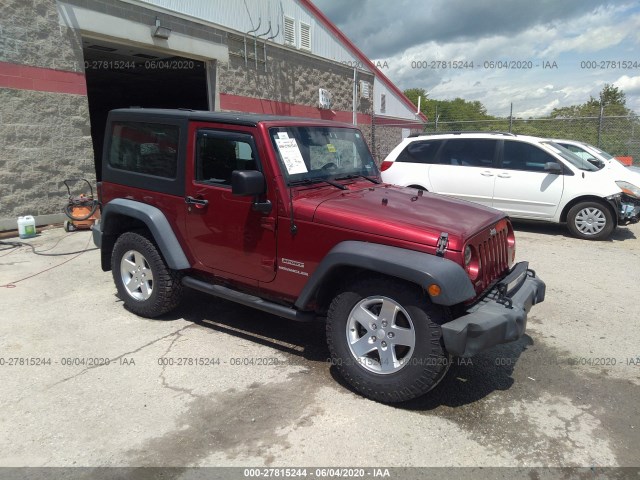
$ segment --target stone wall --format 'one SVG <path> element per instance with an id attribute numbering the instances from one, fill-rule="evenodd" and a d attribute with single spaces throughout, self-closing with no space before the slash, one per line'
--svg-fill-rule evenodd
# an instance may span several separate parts
<path id="1" fill-rule="evenodd" d="M 59 18 L 55 0 L 2 0 L 2 14 L 0 18 L 0 61 L 21 65 L 27 65 L 54 69 L 58 70 L 82 72 L 83 61 L 80 36 L 72 30 L 59 25 Z"/>
<path id="2" fill-rule="evenodd" d="M 266 63 L 264 53 L 264 44 L 258 41 L 257 52 L 257 66 L 254 46 L 252 41 L 248 39 L 248 54 L 245 61 L 242 37 L 229 36 L 228 43 L 230 55 L 229 62 L 219 62 L 218 67 L 219 92 L 239 96 L 257 98 L 298 105 L 303 105 L 316 108 L 318 104 L 318 89 L 324 88 L 330 91 L 332 96 L 332 110 L 351 113 L 353 106 L 353 69 L 341 64 L 312 57 L 293 49 L 271 45 L 266 46 Z M 371 115 L 373 111 L 372 101 L 358 99 L 357 111 L 361 114 Z M 358 71 L 355 82 L 362 80 L 369 82 L 372 88 L 374 76 L 365 72 Z M 285 115 L 289 113 L 286 110 L 278 113 Z"/>
<path id="3" fill-rule="evenodd" d="M 17 228 L 17 217 L 23 215 L 39 216 L 39 224 L 63 220 L 62 210 L 67 201 L 67 193 L 62 181 L 67 178 L 80 177 L 95 181 L 92 146 L 89 130 L 89 114 L 87 97 L 83 95 L 67 94 L 8 88 L 0 88 L 0 230 Z M 73 72 L 81 72 L 83 61 L 80 36 L 75 32 L 60 26 L 55 2 L 50 0 L 4 0 L 0 20 L 0 62 Z M 47 71 L 41 71 L 45 79 Z"/>
<path id="4" fill-rule="evenodd" d="M 62 180 L 69 178 L 87 177 L 91 182 L 95 179 L 88 111 L 84 96 L 21 90 L 0 89 L 0 110 L 2 117 L 0 129 L 0 220 L 15 222 L 16 217 L 27 214 L 37 216 L 61 213 L 68 196 Z"/>
<path id="5" fill-rule="evenodd" d="M 375 142 L 374 155 L 379 165 L 391 151 L 394 148 L 402 141 L 402 133 L 403 127 L 399 126 L 380 125 L 376 124 L 374 127 L 374 134 Z M 410 133 L 414 133 L 421 132 L 423 129 L 410 129 Z"/>

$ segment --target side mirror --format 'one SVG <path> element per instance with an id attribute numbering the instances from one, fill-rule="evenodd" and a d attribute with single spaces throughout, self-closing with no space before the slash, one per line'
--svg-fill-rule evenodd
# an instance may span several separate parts
<path id="1" fill-rule="evenodd" d="M 588 161 L 599 169 L 602 169 L 605 165 L 605 164 L 602 160 L 591 157 L 592 158 L 588 158 Z"/>
<path id="2" fill-rule="evenodd" d="M 269 200 L 259 201 L 258 197 L 266 192 L 266 188 L 264 175 L 260 171 L 254 170 L 233 170 L 231 181 L 233 195 L 246 196 L 251 196 L 255 197 L 252 205 L 252 209 L 257 212 L 267 215 L 272 212 L 272 205 Z"/>
<path id="3" fill-rule="evenodd" d="M 545 164 L 544 171 L 545 171 L 551 174 L 557 174 L 559 175 L 563 173 L 563 170 L 561 165 L 555 162 L 548 162 Z"/>
<path id="4" fill-rule="evenodd" d="M 260 171 L 254 170 L 234 170 L 232 173 L 231 183 L 232 187 L 232 194 L 242 196 L 257 196 L 265 193 L 266 189 L 264 176 Z"/>

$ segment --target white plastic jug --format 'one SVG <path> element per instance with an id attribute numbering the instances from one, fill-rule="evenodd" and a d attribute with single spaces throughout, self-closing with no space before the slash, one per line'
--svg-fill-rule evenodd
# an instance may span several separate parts
<path id="1" fill-rule="evenodd" d="M 24 239 L 34 237 L 36 236 L 36 229 L 35 220 L 33 216 L 22 216 L 18 218 L 18 226 L 19 238 Z"/>

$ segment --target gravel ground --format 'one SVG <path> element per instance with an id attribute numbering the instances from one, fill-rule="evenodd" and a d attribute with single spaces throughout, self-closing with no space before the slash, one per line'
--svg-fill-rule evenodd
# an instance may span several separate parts
<path id="1" fill-rule="evenodd" d="M 640 282 L 640 225 L 618 229 L 610 242 L 587 242 L 568 237 L 561 226 L 517 224 L 518 260 L 527 260 L 547 284 L 547 300 L 531 311 L 526 337 L 453 366 L 444 381 L 429 396 L 402 406 L 385 406 L 360 397 L 345 387 L 330 365 L 322 327 L 298 324 L 190 291 L 180 308 L 161 320 L 144 320 L 126 311 L 117 297 L 110 273 L 100 271 L 98 250 L 90 250 L 77 256 L 35 256 L 29 248 L 0 250 L 0 388 L 0 466 L 175 466 L 359 466 L 366 467 L 425 466 L 541 467 L 546 466 L 638 466 L 640 457 L 640 340 L 638 295 Z M 93 247 L 88 231 L 69 234 L 53 228 L 26 242 L 47 253 L 71 252 Z M 14 365 L 24 360 L 40 365 Z M 188 365 L 196 359 L 204 365 Z"/>

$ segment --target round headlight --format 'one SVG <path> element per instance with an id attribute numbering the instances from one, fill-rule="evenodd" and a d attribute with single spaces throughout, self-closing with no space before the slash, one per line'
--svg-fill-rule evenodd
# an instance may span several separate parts
<path id="1" fill-rule="evenodd" d="M 469 266 L 470 263 L 472 259 L 472 250 L 470 246 L 466 246 L 464 253 L 464 260 L 465 266 Z"/>

